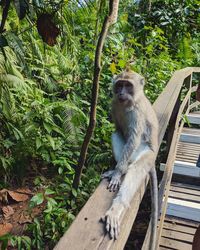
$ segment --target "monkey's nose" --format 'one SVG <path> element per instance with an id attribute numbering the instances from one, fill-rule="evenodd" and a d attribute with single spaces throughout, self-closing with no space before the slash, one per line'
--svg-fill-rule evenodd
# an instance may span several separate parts
<path id="1" fill-rule="evenodd" d="M 120 93 L 119 96 L 119 101 L 122 102 L 126 100 L 126 96 L 124 94 Z"/>

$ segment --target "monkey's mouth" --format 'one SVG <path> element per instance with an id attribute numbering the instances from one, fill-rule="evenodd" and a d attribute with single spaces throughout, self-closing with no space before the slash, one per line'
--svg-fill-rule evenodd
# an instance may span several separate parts
<path id="1" fill-rule="evenodd" d="M 127 101 L 127 97 L 123 96 L 121 96 L 118 98 L 120 103 Z"/>

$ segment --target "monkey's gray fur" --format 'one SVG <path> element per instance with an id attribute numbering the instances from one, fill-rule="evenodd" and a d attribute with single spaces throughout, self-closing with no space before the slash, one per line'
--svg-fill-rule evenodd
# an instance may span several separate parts
<path id="1" fill-rule="evenodd" d="M 109 178 L 110 180 L 108 187 L 112 191 L 119 189 L 116 197 L 113 201 L 111 208 L 108 210 L 103 218 L 106 224 L 106 229 L 112 238 L 117 238 L 119 234 L 121 217 L 125 210 L 129 205 L 134 195 L 143 181 L 145 181 L 148 174 L 150 174 L 152 202 L 151 229 L 150 250 L 155 250 L 158 213 L 158 199 L 157 180 L 155 166 L 155 161 L 158 149 L 158 123 L 156 115 L 151 104 L 144 94 L 144 78 L 135 72 L 129 71 L 125 71 L 114 79 L 113 89 L 114 95 L 112 105 L 112 113 L 114 122 L 116 127 L 116 131 L 112 136 L 112 141 L 113 153 L 117 164 L 114 170 L 105 172 L 102 176 L 104 178 Z M 121 181 L 122 175 L 125 175 L 122 184 Z"/>

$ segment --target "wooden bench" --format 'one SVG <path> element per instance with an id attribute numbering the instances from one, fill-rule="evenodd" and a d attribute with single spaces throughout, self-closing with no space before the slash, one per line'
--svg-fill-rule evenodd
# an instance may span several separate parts
<path id="1" fill-rule="evenodd" d="M 146 181 L 141 185 L 137 193 L 135 194 L 130 206 L 126 213 L 122 219 L 121 230 L 118 240 L 111 240 L 104 230 L 104 225 L 99 220 L 109 208 L 115 195 L 107 190 L 107 181 L 103 180 L 81 210 L 70 227 L 60 240 L 54 249 L 57 250 L 94 250 L 92 249 L 105 250 L 109 249 L 118 250 L 123 250 L 135 219 L 148 182 L 148 176 Z M 186 69 L 179 70 L 175 72 L 165 88 L 153 105 L 157 115 L 159 123 L 159 143 L 160 145 L 169 124 L 168 135 L 168 141 L 170 144 L 171 133 L 174 129 L 174 125 L 180 102 L 180 92 L 183 85 L 189 88 L 191 87 L 192 76 L 193 72 L 200 72 L 200 68 L 184 68 Z M 147 240 L 143 248 L 145 249 L 147 242 Z"/>

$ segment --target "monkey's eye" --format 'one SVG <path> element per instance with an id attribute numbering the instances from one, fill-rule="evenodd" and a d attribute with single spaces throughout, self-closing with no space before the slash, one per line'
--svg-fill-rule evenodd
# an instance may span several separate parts
<path id="1" fill-rule="evenodd" d="M 128 82 L 127 82 L 125 86 L 127 90 L 127 91 L 129 94 L 133 94 L 134 90 L 134 87 L 132 83 Z"/>
<path id="2" fill-rule="evenodd" d="M 124 83 L 123 85 L 123 82 L 117 82 L 117 83 L 115 87 L 115 93 L 120 93 L 122 91 Z"/>

